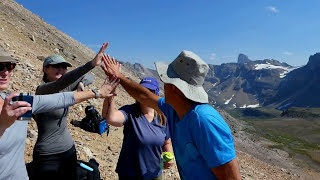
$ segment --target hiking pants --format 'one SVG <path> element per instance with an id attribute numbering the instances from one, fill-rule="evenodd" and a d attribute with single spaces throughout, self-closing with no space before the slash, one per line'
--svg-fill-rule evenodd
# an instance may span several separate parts
<path id="1" fill-rule="evenodd" d="M 77 158 L 75 146 L 73 145 L 74 146 L 67 151 L 61 153 L 49 155 L 40 155 L 34 154 L 33 158 L 34 164 L 34 178 L 30 176 L 30 180 L 66 180 L 76 180 L 77 178 L 76 174 L 77 164 Z"/>

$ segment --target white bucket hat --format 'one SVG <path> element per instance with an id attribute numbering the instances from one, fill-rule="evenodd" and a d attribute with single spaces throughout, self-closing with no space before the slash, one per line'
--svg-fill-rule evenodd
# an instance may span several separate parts
<path id="1" fill-rule="evenodd" d="M 208 96 L 202 85 L 203 85 L 206 76 L 209 69 L 209 66 L 197 55 L 192 52 L 188 51 L 182 51 L 176 59 L 172 62 L 170 64 L 161 62 L 156 62 L 155 65 L 160 78 L 164 83 L 172 84 L 176 86 L 185 96 L 187 98 L 195 102 L 204 103 L 208 103 Z"/>

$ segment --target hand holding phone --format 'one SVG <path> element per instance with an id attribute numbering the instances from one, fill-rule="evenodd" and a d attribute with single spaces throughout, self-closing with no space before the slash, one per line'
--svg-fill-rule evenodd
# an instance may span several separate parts
<path id="1" fill-rule="evenodd" d="M 20 93 L 19 96 L 14 97 L 12 98 L 12 102 L 20 101 L 24 101 L 29 103 L 31 106 L 32 108 L 33 100 L 33 96 L 29 93 Z M 28 111 L 17 119 L 18 120 L 31 120 L 32 114 L 32 110 L 31 110 L 29 111 Z"/>
<path id="2" fill-rule="evenodd" d="M 12 93 L 4 98 L 4 100 L 3 104 L 1 108 L 2 108 L 0 115 L 0 137 L 1 137 L 5 130 L 9 127 L 21 116 L 27 112 L 32 110 L 31 106 L 28 102 L 20 101 L 13 103 L 12 102 L 12 98 L 18 96 L 18 94 L 16 93 Z"/>

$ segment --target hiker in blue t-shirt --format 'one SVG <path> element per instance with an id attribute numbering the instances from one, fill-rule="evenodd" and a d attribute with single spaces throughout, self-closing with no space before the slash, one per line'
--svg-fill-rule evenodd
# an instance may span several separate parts
<path id="1" fill-rule="evenodd" d="M 164 151 L 173 153 L 168 127 L 165 117 L 161 111 L 157 111 L 138 102 L 134 104 L 124 106 L 117 110 L 115 108 L 115 102 L 114 98 L 106 98 L 104 102 L 103 111 L 103 115 L 107 120 L 108 123 L 114 126 L 119 127 L 124 126 L 124 131 L 123 129 L 124 137 L 122 147 L 118 161 L 116 171 L 118 174 L 120 180 L 130 180 L 155 179 L 160 180 L 162 172 L 160 167 L 161 153 Z M 141 80 L 140 84 L 156 95 L 159 95 L 159 85 L 156 79 L 150 77 L 146 77 Z M 173 162 L 164 162 L 164 168 L 169 169 L 173 164 Z"/>
<path id="2" fill-rule="evenodd" d="M 233 138 L 230 129 L 218 112 L 208 104 L 208 96 L 202 85 L 209 68 L 207 64 L 197 55 L 189 51 L 182 51 L 178 57 L 170 64 L 164 63 L 156 63 L 156 68 L 160 78 L 164 82 L 165 94 L 165 98 L 161 98 L 151 93 L 145 88 L 130 80 L 125 77 L 117 66 L 117 62 L 105 56 L 103 59 L 106 66 L 103 68 L 107 76 L 115 76 L 121 80 L 121 84 L 128 93 L 139 102 L 157 111 L 161 110 L 166 116 L 168 121 L 172 143 L 179 172 L 182 179 L 197 179 L 201 180 L 212 179 L 241 179 L 235 152 Z"/>

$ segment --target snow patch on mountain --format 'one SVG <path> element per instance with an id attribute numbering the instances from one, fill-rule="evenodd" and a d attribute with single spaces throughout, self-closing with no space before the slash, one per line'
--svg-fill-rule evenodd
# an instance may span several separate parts
<path id="1" fill-rule="evenodd" d="M 229 100 L 225 100 L 227 101 L 223 104 L 229 104 L 229 103 L 232 99 L 234 97 L 234 93 L 231 98 Z"/>
<path id="2" fill-rule="evenodd" d="M 245 103 L 244 105 L 239 108 L 246 108 L 247 107 Z"/>
<path id="3" fill-rule="evenodd" d="M 248 105 L 247 108 L 255 108 L 259 107 L 259 104 L 254 104 L 256 105 Z"/>
<path id="4" fill-rule="evenodd" d="M 255 70 L 268 69 L 282 69 L 283 71 L 284 72 L 280 73 L 280 78 L 284 78 L 286 75 L 286 74 L 295 69 L 297 69 L 293 67 L 289 67 L 279 66 L 273 65 L 269 63 L 266 64 L 256 64 L 255 66 Z"/>
<path id="5" fill-rule="evenodd" d="M 214 87 L 217 86 L 215 85 L 219 83 L 217 82 L 211 85 Z"/>

